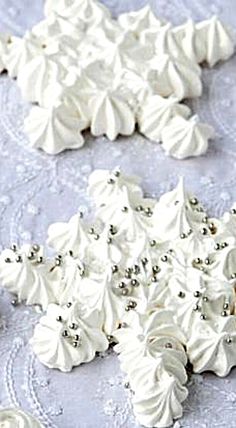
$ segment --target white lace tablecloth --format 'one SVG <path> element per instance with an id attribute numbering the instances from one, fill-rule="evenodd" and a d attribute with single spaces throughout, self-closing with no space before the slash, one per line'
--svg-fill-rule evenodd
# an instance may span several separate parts
<path id="1" fill-rule="evenodd" d="M 23 119 L 29 108 L 22 100 L 16 84 L 5 75 L 0 78 L 0 243 L 3 248 L 13 242 L 44 241 L 49 223 L 66 220 L 79 209 L 87 212 L 89 204 L 86 194 L 87 177 L 94 168 L 112 168 L 118 165 L 127 172 L 141 175 L 146 193 L 158 195 L 176 184 L 178 175 L 185 176 L 187 185 L 202 199 L 212 215 L 219 215 L 236 201 L 236 59 L 235 55 L 231 60 L 210 70 L 204 70 L 204 94 L 202 98 L 192 103 L 193 110 L 198 112 L 203 119 L 215 127 L 218 136 L 211 144 L 207 156 L 193 160 L 177 161 L 167 158 L 159 146 L 148 141 L 140 135 L 135 135 L 131 138 L 120 138 L 114 143 L 108 142 L 105 138 L 95 139 L 88 135 L 88 142 L 82 150 L 72 151 L 53 157 L 28 148 L 27 139 L 22 130 Z M 56 428 L 137 428 L 129 400 L 129 392 L 123 388 L 124 379 L 119 369 L 118 361 L 111 352 L 98 358 L 90 364 L 79 367 L 69 374 L 65 374 L 45 368 L 35 358 L 28 344 L 28 340 L 39 315 L 29 308 L 12 306 L 10 296 L 0 289 L 0 314 L 2 318 L 0 330 L 0 407 L 19 406 L 38 417 L 45 427 Z M 191 376 L 189 383 L 189 397 L 184 405 L 184 418 L 174 427 L 203 428 L 236 428 L 236 368 L 227 379 L 219 379 L 209 374 Z M 153 9 L 160 15 L 178 23 L 190 16 L 199 21 L 216 13 L 236 29 L 236 0 L 150 0 Z M 0 30 L 7 30 L 16 34 L 23 34 L 25 29 L 42 18 L 42 0 L 0 0 Z M 147 4 L 146 0 L 103 0 L 115 15 L 124 11 L 136 9 Z"/>

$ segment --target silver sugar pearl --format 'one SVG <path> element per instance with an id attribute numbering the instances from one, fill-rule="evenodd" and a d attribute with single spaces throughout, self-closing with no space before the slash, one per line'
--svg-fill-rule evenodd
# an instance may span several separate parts
<path id="1" fill-rule="evenodd" d="M 117 265 L 113 265 L 112 268 L 112 272 L 113 274 L 118 272 L 118 266 Z"/>
<path id="2" fill-rule="evenodd" d="M 201 320 L 206 320 L 207 318 L 205 314 L 201 314 L 200 317 Z"/>
<path id="3" fill-rule="evenodd" d="M 199 298 L 201 294 L 199 291 L 195 291 L 194 293 L 194 297 Z"/>
<path id="4" fill-rule="evenodd" d="M 134 287 L 138 287 L 140 284 L 139 283 L 136 279 L 132 279 L 131 281 L 131 285 Z"/>
<path id="5" fill-rule="evenodd" d="M 181 291 L 178 293 L 178 297 L 180 298 L 184 298 L 185 297 L 185 293 Z"/>
<path id="6" fill-rule="evenodd" d="M 198 204 L 198 199 L 195 197 L 194 197 L 190 199 L 190 204 L 195 206 L 196 205 Z"/>
<path id="7" fill-rule="evenodd" d="M 123 289 L 127 286 L 126 285 L 123 281 L 118 284 L 118 288 Z"/>
<path id="8" fill-rule="evenodd" d="M 115 180 L 111 178 L 110 177 L 107 181 L 108 184 L 114 184 L 115 182 Z"/>
<path id="9" fill-rule="evenodd" d="M 173 347 L 172 343 L 168 342 L 165 344 L 165 348 L 170 349 L 174 348 Z"/>
<path id="10" fill-rule="evenodd" d="M 38 244 L 34 244 L 32 247 L 32 248 L 34 252 L 38 252 L 40 250 L 40 246 Z"/>
<path id="11" fill-rule="evenodd" d="M 74 334 L 74 340 L 78 342 L 81 338 L 77 333 L 75 336 Z"/>
<path id="12" fill-rule="evenodd" d="M 228 243 L 227 242 L 223 242 L 221 245 L 222 250 L 223 249 L 227 247 L 228 245 Z"/>
<path id="13" fill-rule="evenodd" d="M 69 324 L 69 328 L 73 330 L 76 330 L 78 327 L 78 325 L 74 323 L 73 322 L 70 326 Z"/>

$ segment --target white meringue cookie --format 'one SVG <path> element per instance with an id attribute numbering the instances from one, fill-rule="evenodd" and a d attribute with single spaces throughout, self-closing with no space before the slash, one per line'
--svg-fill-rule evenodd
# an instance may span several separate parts
<path id="1" fill-rule="evenodd" d="M 199 64 L 204 61 L 206 55 L 206 51 L 205 40 L 203 40 L 203 35 L 201 31 L 197 29 L 196 24 L 191 20 L 193 19 L 188 19 L 185 23 L 172 29 L 174 35 L 178 44 L 183 50 L 185 54 L 190 60 Z"/>
<path id="2" fill-rule="evenodd" d="M 88 313 L 98 310 L 101 315 L 103 329 L 107 335 L 112 335 L 112 332 L 116 329 L 118 324 L 124 313 L 125 309 L 125 303 L 124 299 L 121 294 L 117 295 L 115 291 L 115 283 L 111 275 L 111 269 L 107 269 L 107 273 L 103 271 L 94 275 L 94 280 L 92 278 L 85 282 L 85 286 L 80 288 L 80 301 L 86 305 Z"/>
<path id="3" fill-rule="evenodd" d="M 30 245 L 25 245 L 20 249 L 15 251 L 11 250 L 4 250 L 0 257 L 0 276 L 3 286 L 12 293 L 17 295 L 19 301 L 25 301 L 27 305 L 31 305 L 40 304 L 45 310 L 49 303 L 56 302 L 60 291 L 54 278 L 50 273 L 52 265 L 50 262 L 39 262 L 40 258 L 43 257 L 43 249 L 39 248 L 35 252 Z"/>
<path id="4" fill-rule="evenodd" d="M 202 221 L 206 214 L 196 198 L 192 198 L 186 191 L 183 179 L 180 179 L 178 184 L 175 189 L 164 194 L 156 204 L 153 213 L 153 220 L 155 235 L 157 238 L 163 241 L 168 241 L 172 242 L 180 237 L 183 233 L 187 236 L 190 230 L 194 230 L 201 227 L 202 229 Z"/>
<path id="5" fill-rule="evenodd" d="M 48 233 L 48 237 L 47 241 L 48 245 L 55 249 L 57 251 L 64 254 L 71 251 L 79 258 L 83 258 L 86 252 L 89 242 L 88 234 L 86 233 L 81 214 L 76 214 L 70 219 L 68 223 L 56 223 L 49 226 Z"/>
<path id="6" fill-rule="evenodd" d="M 48 306 L 47 314 L 41 318 L 39 324 L 36 325 L 33 337 L 30 342 L 34 351 L 41 362 L 48 367 L 58 369 L 65 372 L 71 371 L 72 368 L 85 362 L 89 362 L 95 357 L 95 353 L 105 351 L 108 347 L 108 342 L 105 335 L 101 329 L 101 323 L 97 313 L 93 313 L 89 316 L 85 314 L 83 309 L 76 303 L 62 307 L 52 304 Z"/>
<path id="7" fill-rule="evenodd" d="M 152 208 L 149 204 L 146 209 L 144 208 L 140 211 L 136 206 L 142 206 L 142 202 L 132 204 L 132 197 L 129 197 L 128 191 L 124 188 L 120 196 L 114 204 L 108 205 L 102 206 L 97 210 L 97 214 L 98 218 L 102 220 L 103 223 L 108 224 L 112 224 L 118 236 L 123 235 L 127 240 L 127 244 L 132 243 L 139 242 L 137 241 L 145 242 L 145 237 L 149 232 L 152 226 Z"/>
<path id="8" fill-rule="evenodd" d="M 144 379 L 151 378 L 151 382 L 148 380 L 144 388 L 140 388 L 135 394 L 132 400 L 134 413 L 139 423 L 144 426 L 152 428 L 154 427 L 159 428 L 167 427 L 173 424 L 175 419 L 181 418 L 183 411 L 181 403 L 188 397 L 188 389 L 180 383 L 174 376 L 170 375 L 166 372 L 159 378 L 158 368 L 158 362 L 153 358 L 150 359 L 143 359 L 141 364 L 137 368 L 142 375 Z"/>
<path id="9" fill-rule="evenodd" d="M 127 103 L 125 99 L 117 93 L 113 92 L 113 93 L 105 90 L 100 93 L 97 97 L 91 99 L 91 132 L 94 136 L 98 136 L 105 135 L 112 141 L 116 139 L 119 134 L 127 136 L 133 134 L 135 127 L 135 119 L 134 114 Z"/>
<path id="10" fill-rule="evenodd" d="M 221 377 L 227 376 L 231 369 L 236 363 L 236 317 L 232 316 L 219 318 L 213 322 L 201 321 L 195 327 L 193 334 L 187 345 L 188 353 L 190 361 L 193 365 L 194 372 L 199 373 L 206 371 L 212 371 Z"/>
<path id="11" fill-rule="evenodd" d="M 193 65 L 182 60 L 182 58 L 176 59 L 171 57 L 170 55 L 165 54 L 163 55 L 154 56 L 150 62 L 150 66 L 154 71 L 155 69 L 157 74 L 156 79 L 156 92 L 160 95 L 166 97 L 171 95 L 175 95 L 180 101 L 186 98 L 193 98 L 201 96 L 202 92 L 202 84 L 200 76 L 200 70 Z"/>
<path id="12" fill-rule="evenodd" d="M 134 393 L 132 401 L 134 412 L 139 423 L 143 424 L 148 427 L 166 427 L 173 423 L 173 419 L 179 418 L 182 414 L 182 408 L 181 403 L 187 396 L 187 390 L 183 385 L 187 380 L 186 372 L 184 367 L 187 363 L 187 359 L 183 348 L 179 339 L 184 341 L 183 336 L 179 335 L 177 326 L 174 326 L 172 315 L 169 311 L 163 310 L 152 315 L 146 324 L 146 328 L 140 331 L 129 326 L 122 328 L 114 333 L 119 342 L 115 347 L 115 351 L 119 353 L 119 358 L 121 363 L 121 367 L 126 373 L 131 387 Z"/>
<path id="13" fill-rule="evenodd" d="M 37 102 L 43 105 L 45 97 L 45 93 L 51 85 L 56 83 L 61 80 L 65 77 L 65 69 L 60 65 L 53 60 L 53 57 L 48 57 L 44 55 L 38 55 L 30 61 L 23 67 L 22 66 L 19 72 L 17 81 L 22 93 L 23 97 L 27 100 L 31 102 Z M 55 94 L 51 94 L 55 103 Z"/>
<path id="14" fill-rule="evenodd" d="M 43 427 L 35 418 L 19 409 L 15 409 L 11 408 L 10 409 L 6 409 L 0 410 L 0 428 L 43 428 Z"/>
<path id="15" fill-rule="evenodd" d="M 230 314 L 234 306 L 235 294 L 233 286 L 229 282 L 223 281 L 219 276 L 209 277 L 207 269 L 208 265 L 196 258 L 191 260 L 187 255 L 184 256 L 181 252 L 174 251 L 169 257 L 173 270 L 169 273 L 168 284 L 171 293 L 167 296 L 166 305 L 175 312 L 176 320 L 188 338 L 194 330 L 195 323 L 202 319 L 214 319 L 222 313 L 227 301 L 227 306 L 226 315 Z M 203 250 L 200 254 L 204 254 L 204 245 Z"/>
<path id="16" fill-rule="evenodd" d="M 141 110 L 138 116 L 138 121 L 140 132 L 152 140 L 156 142 L 160 142 L 162 130 L 175 115 L 179 115 L 187 118 L 190 114 L 190 110 L 187 106 L 179 104 L 177 98 L 175 97 L 164 98 L 158 95 L 154 95 L 146 99 L 146 100 L 142 105 Z"/>
<path id="17" fill-rule="evenodd" d="M 43 54 L 43 48 L 39 41 L 32 37 L 31 33 L 27 32 L 24 38 L 15 37 L 11 37 L 8 44 L 8 48 L 6 53 L 3 57 L 4 63 L 10 77 L 14 78 L 18 76 L 19 72 L 33 59 L 39 55 Z"/>
<path id="18" fill-rule="evenodd" d="M 77 113 L 62 104 L 60 104 L 47 108 L 40 107 L 38 106 L 32 107 L 29 115 L 25 120 L 25 130 L 28 134 L 30 139 L 30 144 L 32 147 L 41 148 L 49 154 L 56 154 L 66 149 L 72 149 L 80 147 L 84 145 L 84 139 L 80 132 L 87 127 L 87 122 L 80 118 Z"/>
<path id="19" fill-rule="evenodd" d="M 142 190 L 139 185 L 140 181 L 138 177 L 134 176 L 130 176 L 124 175 L 118 167 L 112 171 L 104 170 L 96 170 L 92 172 L 89 178 L 88 194 L 94 201 L 97 207 L 105 204 L 110 203 L 117 198 L 119 198 L 122 193 L 124 188 L 126 188 L 130 196 L 132 195 L 133 199 L 139 200 L 143 195 Z"/>
<path id="20" fill-rule="evenodd" d="M 138 35 L 144 30 L 148 29 L 150 27 L 155 27 L 159 28 L 163 23 L 163 20 L 158 19 L 152 11 L 150 5 L 146 5 L 146 6 L 138 10 L 133 12 L 124 13 L 120 15 L 119 14 L 118 20 L 119 24 L 125 29 L 127 29 Z"/>
<path id="21" fill-rule="evenodd" d="M 204 60 L 206 60 L 209 66 L 212 67 L 218 62 L 222 60 L 227 60 L 233 55 L 234 51 L 234 43 L 229 31 L 222 23 L 217 16 L 214 16 L 208 20 L 201 22 L 196 25 L 196 28 L 200 36 L 203 40 L 205 46 L 206 54 Z"/>
<path id="22" fill-rule="evenodd" d="M 153 35 L 149 34 L 149 41 L 153 43 L 155 47 L 155 52 L 157 56 L 166 54 L 173 58 L 177 60 L 181 60 L 181 62 L 185 62 L 190 65 L 185 54 L 182 48 L 177 42 L 172 31 L 173 29 L 171 24 L 167 22 L 167 24 L 163 26 L 155 33 Z M 191 66 L 198 69 L 198 66 L 194 63 L 192 63 Z"/>
<path id="23" fill-rule="evenodd" d="M 208 147 L 208 140 L 214 137 L 214 129 L 209 125 L 200 122 L 199 116 L 194 116 L 188 120 L 180 116 L 176 116 L 169 122 L 163 130 L 161 135 L 162 143 L 163 148 L 167 154 L 174 157 L 178 159 L 184 159 L 193 156 L 199 156 L 203 154 L 207 151 Z"/>

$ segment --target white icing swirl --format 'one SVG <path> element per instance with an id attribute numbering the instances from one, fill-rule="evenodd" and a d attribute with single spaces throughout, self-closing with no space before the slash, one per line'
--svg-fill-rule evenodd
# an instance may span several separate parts
<path id="1" fill-rule="evenodd" d="M 187 118 L 190 114 L 190 110 L 187 106 L 179 104 L 177 98 L 175 97 L 164 98 L 158 95 L 153 95 L 155 96 L 148 97 L 146 101 L 142 104 L 141 111 L 138 117 L 139 128 L 141 133 L 152 140 L 156 142 L 161 142 L 161 134 L 163 129 L 175 115 L 179 115 Z"/>
<path id="2" fill-rule="evenodd" d="M 56 154 L 66 149 L 74 149 L 83 146 L 84 142 L 84 139 L 80 132 L 87 127 L 87 122 L 79 117 L 76 111 L 72 110 L 60 103 L 57 105 L 46 108 L 36 106 L 31 108 L 30 115 L 25 120 L 25 130 L 28 134 L 30 139 L 30 145 L 33 147 L 42 149 L 49 154 Z"/>
<path id="3" fill-rule="evenodd" d="M 35 418 L 19 409 L 10 409 L 12 408 L 8 409 L 0 410 L 0 428 L 43 428 L 43 427 Z"/>
<path id="4" fill-rule="evenodd" d="M 108 342 L 105 335 L 101 329 L 101 322 L 98 313 L 92 313 L 88 316 L 77 303 L 62 307 L 52 304 L 48 306 L 47 314 L 41 318 L 35 329 L 34 334 L 30 342 L 34 351 L 42 363 L 48 367 L 55 368 L 65 372 L 71 371 L 72 368 L 85 362 L 89 362 L 95 357 L 95 353 L 105 351 L 108 347 Z"/>
<path id="5" fill-rule="evenodd" d="M 194 372 L 199 373 L 207 371 L 212 371 L 221 377 L 227 376 L 231 369 L 236 363 L 236 316 L 230 316 L 210 322 L 200 322 L 196 325 L 192 336 L 187 345 L 188 353 L 190 361 L 193 365 Z"/>
<path id="6" fill-rule="evenodd" d="M 214 137 L 214 131 L 212 127 L 206 124 L 200 122 L 198 116 L 194 116 L 188 120 L 180 116 L 176 116 L 169 122 L 163 130 L 161 135 L 162 141 L 162 145 L 166 153 L 178 159 L 184 159 L 193 156 L 199 156 L 203 154 L 207 151 L 208 145 L 208 140 Z"/>

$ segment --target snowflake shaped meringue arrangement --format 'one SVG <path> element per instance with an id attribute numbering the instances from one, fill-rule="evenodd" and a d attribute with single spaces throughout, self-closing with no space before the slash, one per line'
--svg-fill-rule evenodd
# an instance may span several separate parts
<path id="1" fill-rule="evenodd" d="M 32 147 L 40 148 L 50 154 L 56 154 L 66 149 L 80 148 L 84 143 L 83 130 L 89 129 L 94 136 L 104 135 L 110 140 L 115 140 L 120 135 L 129 136 L 134 132 L 136 125 L 143 135 L 155 142 L 160 143 L 167 154 L 179 159 L 200 155 L 206 152 L 209 140 L 215 136 L 211 126 L 201 123 L 197 116 L 190 117 L 192 111 L 181 102 L 189 98 L 201 97 L 202 92 L 201 69 L 199 65 L 205 62 L 210 68 L 222 60 L 226 60 L 234 53 L 234 44 L 229 31 L 216 16 L 196 24 L 191 20 L 177 27 L 155 16 L 149 5 L 137 11 L 120 15 L 117 20 L 112 19 L 109 10 L 95 0 L 47 0 L 45 4 L 45 19 L 37 24 L 21 38 L 2 35 L 0 39 L 0 71 L 6 69 L 12 78 L 16 78 L 24 98 L 34 104 L 24 124 Z"/>
<path id="2" fill-rule="evenodd" d="M 159 200 L 145 198 L 137 178 L 126 176 L 118 169 L 113 171 L 97 170 L 90 175 L 88 191 L 95 205 L 96 215 L 92 225 L 85 222 L 82 214 L 76 214 L 66 223 L 57 223 L 49 226 L 47 243 L 55 252 L 51 258 L 40 244 L 19 246 L 15 244 L 3 251 L 0 257 L 0 272 L 1 284 L 21 301 L 28 305 L 41 305 L 44 314 L 36 326 L 30 342 L 34 352 L 45 366 L 67 372 L 82 363 L 89 362 L 100 352 L 104 352 L 113 344 L 130 387 L 134 413 L 138 422 L 147 427 L 167 427 L 183 414 L 182 404 L 188 395 L 186 366 L 189 361 L 195 374 L 210 370 L 219 376 L 226 376 L 236 363 L 236 314 L 235 310 L 236 260 L 236 207 L 219 219 L 209 217 L 197 198 L 187 193 L 182 178 L 175 189 L 161 196 Z"/>

